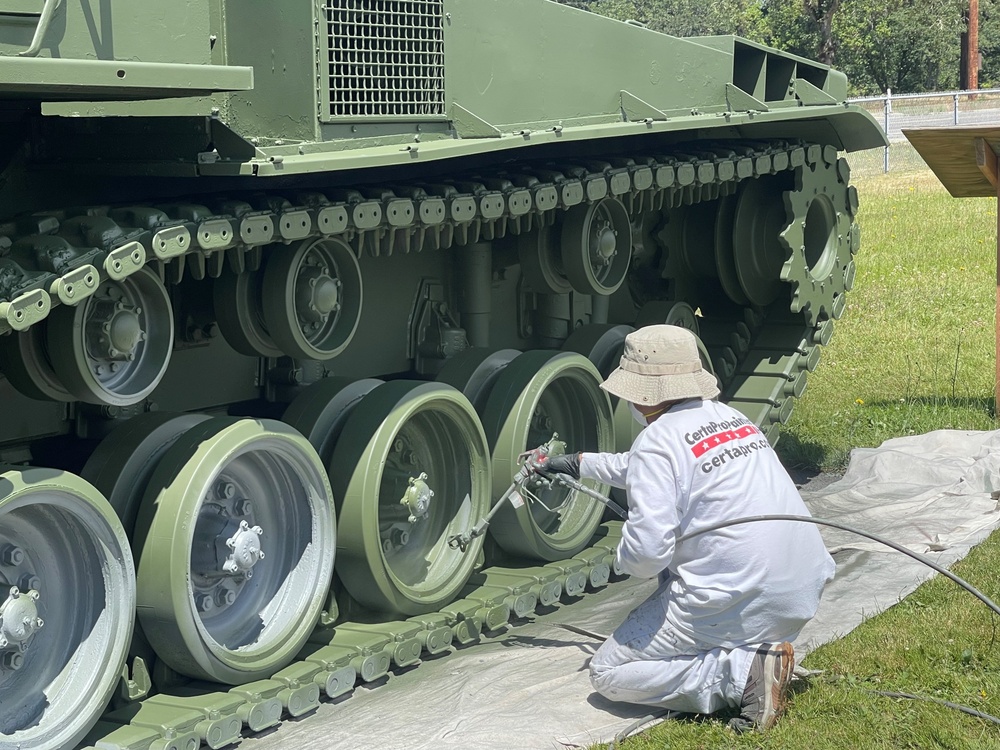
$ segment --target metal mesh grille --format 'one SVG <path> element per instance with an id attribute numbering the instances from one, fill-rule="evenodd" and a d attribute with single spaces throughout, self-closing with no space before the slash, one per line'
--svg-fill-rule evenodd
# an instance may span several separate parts
<path id="1" fill-rule="evenodd" d="M 329 57 L 330 117 L 431 116 L 444 114 L 443 0 L 328 0 L 326 5 L 329 39 Z"/>

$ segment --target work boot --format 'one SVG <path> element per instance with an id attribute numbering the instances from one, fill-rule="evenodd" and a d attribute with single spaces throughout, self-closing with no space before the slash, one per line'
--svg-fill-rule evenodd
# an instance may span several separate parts
<path id="1" fill-rule="evenodd" d="M 787 641 L 777 644 L 763 644 L 756 653 L 752 661 L 740 708 L 740 716 L 731 720 L 728 725 L 738 733 L 754 730 L 765 731 L 774 725 L 784 709 L 786 691 L 792 677 L 795 662 L 793 648 Z"/>

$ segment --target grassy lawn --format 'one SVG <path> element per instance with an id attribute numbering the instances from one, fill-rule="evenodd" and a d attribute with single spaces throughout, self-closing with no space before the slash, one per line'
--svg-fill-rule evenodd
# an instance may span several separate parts
<path id="1" fill-rule="evenodd" d="M 996 200 L 951 198 L 929 171 L 856 179 L 861 199 L 862 249 L 857 259 L 857 280 L 845 314 L 779 444 L 779 452 L 789 466 L 837 471 L 844 467 L 852 447 L 876 446 L 888 438 L 946 428 L 994 430 L 994 310 L 996 251 Z M 871 691 L 907 692 L 962 704 L 1000 716 L 1000 636 L 995 616 L 976 599 L 946 579 L 937 576 L 898 604 L 842 638 L 815 651 L 803 662 L 806 668 L 824 671 L 794 693 L 787 715 L 768 734 L 737 736 L 726 728 L 727 715 L 696 721 L 668 721 L 622 744 L 624 750 L 735 748 L 790 749 L 1000 748 L 1000 726 L 927 702 L 880 697 Z M 995 600 L 1000 597 L 1000 534 L 995 534 L 952 569 Z"/>

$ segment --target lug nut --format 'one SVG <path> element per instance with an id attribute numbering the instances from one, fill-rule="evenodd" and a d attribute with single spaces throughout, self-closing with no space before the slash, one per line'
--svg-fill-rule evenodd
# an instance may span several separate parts
<path id="1" fill-rule="evenodd" d="M 211 597 L 204 593 L 200 593 L 195 596 L 195 604 L 199 612 L 206 613 L 214 609 L 215 603 Z"/>
<path id="2" fill-rule="evenodd" d="M 221 480 L 216 483 L 214 490 L 218 499 L 224 500 L 234 498 L 236 491 L 235 485 L 227 481 Z"/>
<path id="3" fill-rule="evenodd" d="M 30 573 L 26 573 L 19 578 L 18 584 L 21 591 L 37 591 L 41 586 L 40 578 Z"/>
<path id="4" fill-rule="evenodd" d="M 236 594 L 232 589 L 222 588 L 217 590 L 215 596 L 215 602 L 217 606 L 222 607 L 230 606 L 235 602 Z"/>
<path id="5" fill-rule="evenodd" d="M 5 544 L 0 549 L 0 562 L 4 565 L 11 566 L 20 565 L 24 559 L 24 553 L 22 549 L 12 544 Z"/>
<path id="6" fill-rule="evenodd" d="M 7 651 L 0 655 L 0 668 L 12 671 L 20 670 L 23 665 L 24 658 L 22 654 L 18 652 Z"/>
<path id="7" fill-rule="evenodd" d="M 405 530 L 396 528 L 396 529 L 391 530 L 389 540 L 391 547 L 401 547 L 406 546 L 409 540 L 409 533 Z"/>

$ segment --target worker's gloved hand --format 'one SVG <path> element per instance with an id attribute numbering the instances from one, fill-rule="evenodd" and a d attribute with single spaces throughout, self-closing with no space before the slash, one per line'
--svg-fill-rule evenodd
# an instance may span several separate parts
<path id="1" fill-rule="evenodd" d="M 558 473 L 567 475 L 575 479 L 580 479 L 580 468 L 582 453 L 572 453 L 570 454 L 544 457 L 539 463 L 538 467 L 538 471 L 543 474 L 549 475 Z"/>

